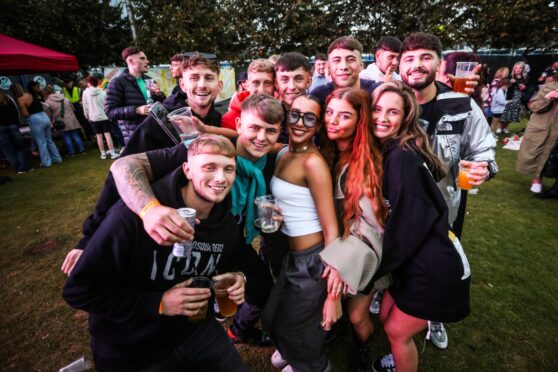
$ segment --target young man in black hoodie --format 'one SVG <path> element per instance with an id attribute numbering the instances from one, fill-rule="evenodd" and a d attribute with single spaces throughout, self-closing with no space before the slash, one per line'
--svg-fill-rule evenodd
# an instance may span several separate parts
<path id="1" fill-rule="evenodd" d="M 231 142 L 222 136 L 204 135 L 190 144 L 188 161 L 152 186 L 156 197 L 167 206 L 174 208 L 190 207 L 196 209 L 196 216 L 201 222 L 196 225 L 193 237 L 193 250 L 189 258 L 174 257 L 171 246 L 160 246 L 146 234 L 141 219 L 122 202 L 115 204 L 91 240 L 64 287 L 63 298 L 73 307 L 89 312 L 89 327 L 94 360 L 98 371 L 127 370 L 157 370 L 172 371 L 195 370 L 220 371 L 244 371 L 240 357 L 222 328 L 211 315 L 199 323 L 188 318 L 197 315 L 207 306 L 211 295 L 208 288 L 191 288 L 192 277 L 199 276 L 219 278 L 216 274 L 243 269 L 249 278 L 252 263 L 230 210 L 229 192 L 235 180 L 236 151 Z M 239 305 L 244 301 L 245 276 L 237 271 L 235 284 L 229 289 L 229 298 Z"/>
<path id="2" fill-rule="evenodd" d="M 237 129 L 239 136 L 235 143 L 238 154 L 237 180 L 232 190 L 234 206 L 232 212 L 237 218 L 239 229 L 245 234 L 245 244 L 251 244 L 254 235 L 253 216 L 249 208 L 253 206 L 253 196 L 240 199 L 234 196 L 241 194 L 241 189 L 251 189 L 245 186 L 253 183 L 255 189 L 268 190 L 275 166 L 275 154 L 270 153 L 277 141 L 283 119 L 283 110 L 281 104 L 271 96 L 264 94 L 254 94 L 243 101 L 241 115 L 237 120 Z M 148 205 L 157 199 L 149 187 L 149 182 L 157 179 L 188 157 L 188 151 L 182 144 L 172 148 L 124 157 L 122 162 L 115 162 L 111 169 L 120 194 L 127 205 L 138 214 Z M 269 344 L 269 339 L 255 327 L 272 285 L 269 270 L 263 265 L 258 265 L 258 281 L 250 283 L 247 289 L 247 301 L 239 310 L 229 331 L 229 336 L 236 342 L 240 342 L 261 345 Z M 162 203 L 150 208 L 144 219 L 144 227 L 151 237 L 161 244 L 171 244 L 176 241 L 189 239 L 191 235 L 188 227 L 173 209 Z M 279 232 L 272 234 L 263 234 L 263 250 L 273 273 L 278 275 L 282 260 L 287 252 L 288 242 L 285 236 Z M 266 185 L 256 185 L 263 180 Z"/>

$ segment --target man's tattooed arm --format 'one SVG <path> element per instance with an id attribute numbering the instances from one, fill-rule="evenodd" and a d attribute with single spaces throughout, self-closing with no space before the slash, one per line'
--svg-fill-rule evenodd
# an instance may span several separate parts
<path id="1" fill-rule="evenodd" d="M 111 169 L 118 191 L 122 199 L 129 208 L 137 214 L 149 203 L 157 198 L 154 194 L 150 185 L 150 181 L 153 180 L 153 175 L 149 161 L 145 153 L 140 153 L 126 156 L 117 160 L 112 164 Z"/>

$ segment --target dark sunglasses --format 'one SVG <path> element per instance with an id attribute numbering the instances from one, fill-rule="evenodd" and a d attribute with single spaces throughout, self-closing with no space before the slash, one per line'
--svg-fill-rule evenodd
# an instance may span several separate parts
<path id="1" fill-rule="evenodd" d="M 292 125 L 296 124 L 302 116 L 304 126 L 308 128 L 314 128 L 318 123 L 318 117 L 314 113 L 308 112 L 304 114 L 298 111 L 288 110 L 286 120 L 287 124 Z"/>

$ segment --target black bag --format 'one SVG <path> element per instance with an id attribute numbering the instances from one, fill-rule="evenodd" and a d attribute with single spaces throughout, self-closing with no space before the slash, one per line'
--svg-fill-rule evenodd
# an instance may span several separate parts
<path id="1" fill-rule="evenodd" d="M 65 124 L 63 120 L 64 116 L 64 100 L 62 100 L 61 103 L 61 111 L 60 116 L 53 124 L 54 128 L 59 131 L 64 129 L 65 128 Z"/>
<path id="2" fill-rule="evenodd" d="M 548 159 L 543 169 L 542 174 L 543 177 L 551 178 L 555 178 L 558 177 L 558 140 L 557 142 L 550 154 Z"/>

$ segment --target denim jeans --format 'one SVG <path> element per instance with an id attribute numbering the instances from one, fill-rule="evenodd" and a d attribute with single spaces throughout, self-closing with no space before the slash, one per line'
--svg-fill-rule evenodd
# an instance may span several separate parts
<path id="1" fill-rule="evenodd" d="M 47 115 L 43 112 L 39 112 L 31 115 L 27 118 L 33 139 L 36 141 L 41 160 L 41 166 L 47 167 L 52 165 L 52 163 L 61 163 L 62 159 L 56 146 L 52 138 L 51 124 Z"/>
<path id="2" fill-rule="evenodd" d="M 61 133 L 66 149 L 67 153 L 70 155 L 74 155 L 75 153 L 74 147 L 72 141 L 76 144 L 79 154 L 85 151 L 83 142 L 81 138 L 80 131 L 79 129 L 63 131 Z"/>
<path id="3" fill-rule="evenodd" d="M 0 147 L 13 169 L 17 172 L 23 172 L 29 170 L 30 168 L 27 162 L 25 151 L 25 145 L 18 127 L 15 123 L 10 125 L 0 125 Z"/>

